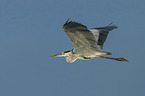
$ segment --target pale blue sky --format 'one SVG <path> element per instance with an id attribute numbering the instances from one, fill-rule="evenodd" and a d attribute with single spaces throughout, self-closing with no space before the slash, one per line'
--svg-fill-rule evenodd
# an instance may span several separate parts
<path id="1" fill-rule="evenodd" d="M 0 96 L 145 96 L 145 42 L 145 10 L 145 0 L 0 0 Z M 121 62 L 110 60 L 98 58 L 86 61 L 78 60 L 71 64 L 66 62 L 64 58 L 52 58 L 51 56 L 55 54 L 59 53 L 63 51 L 72 49 L 73 47 L 69 38 L 62 30 L 62 26 L 69 17 L 73 21 L 80 22 L 85 25 L 89 28 L 104 26 L 112 22 L 119 27 L 118 29 L 111 31 L 104 45 L 104 51 L 107 51 L 113 53 L 112 57 L 123 57 L 129 60 L 129 62 Z"/>

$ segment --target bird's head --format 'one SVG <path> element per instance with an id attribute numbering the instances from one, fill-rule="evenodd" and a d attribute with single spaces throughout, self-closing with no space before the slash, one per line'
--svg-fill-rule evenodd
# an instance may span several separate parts
<path id="1" fill-rule="evenodd" d="M 71 55 L 72 51 L 65 51 L 59 54 L 51 56 L 54 57 L 64 57 L 69 56 L 70 53 Z"/>
<path id="2" fill-rule="evenodd" d="M 67 51 L 63 52 L 60 54 L 58 54 L 51 57 L 65 57 L 66 61 L 70 63 L 74 62 L 77 58 L 75 55 L 72 51 L 71 49 L 71 51 Z"/>

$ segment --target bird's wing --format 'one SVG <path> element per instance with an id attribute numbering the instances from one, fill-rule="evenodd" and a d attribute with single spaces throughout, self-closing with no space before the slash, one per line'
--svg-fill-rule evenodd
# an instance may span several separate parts
<path id="1" fill-rule="evenodd" d="M 103 47 L 103 45 L 106 39 L 109 32 L 110 31 L 118 27 L 114 25 L 107 25 L 109 26 L 95 28 L 89 30 L 92 32 L 96 39 L 97 43 L 97 45 L 100 46 L 98 47 L 102 49 Z"/>
<path id="2" fill-rule="evenodd" d="M 65 32 L 70 38 L 73 44 L 74 50 L 76 53 L 81 53 L 92 49 L 97 50 L 101 50 L 97 44 L 97 40 L 92 32 L 87 29 L 87 27 L 79 23 L 75 22 L 69 21 L 69 18 L 67 21 L 63 26 L 63 31 L 65 31 Z"/>

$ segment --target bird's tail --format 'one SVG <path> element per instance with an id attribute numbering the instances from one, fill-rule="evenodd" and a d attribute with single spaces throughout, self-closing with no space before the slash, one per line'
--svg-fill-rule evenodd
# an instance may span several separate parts
<path id="1" fill-rule="evenodd" d="M 104 51 L 102 51 L 96 50 L 99 52 L 95 54 L 97 55 L 95 56 L 102 55 L 100 56 L 107 55 L 112 55 L 112 53 Z"/>

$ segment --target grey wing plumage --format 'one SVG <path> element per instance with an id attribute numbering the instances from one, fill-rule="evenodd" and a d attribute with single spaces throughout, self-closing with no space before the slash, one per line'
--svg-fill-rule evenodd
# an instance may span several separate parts
<path id="1" fill-rule="evenodd" d="M 89 30 L 88 28 L 87 30 L 87 27 L 79 23 L 75 22 L 69 21 L 69 18 L 66 23 L 63 25 L 63 29 L 68 36 L 69 36 L 73 44 L 74 50 L 74 51 L 79 54 L 80 53 L 89 53 L 93 52 L 97 50 L 101 51 L 104 43 L 107 37 L 109 31 L 113 30 L 113 29 L 118 27 L 114 26 L 109 26 L 111 25 L 104 27 L 94 28 Z"/>
<path id="2" fill-rule="evenodd" d="M 103 48 L 103 45 L 108 35 L 109 31 L 113 30 L 114 29 L 118 27 L 114 25 L 107 25 L 109 26 L 95 28 L 90 29 L 90 30 L 94 35 L 97 39 L 96 39 L 98 47 L 101 49 Z M 95 36 L 95 34 L 96 34 L 96 35 Z"/>
<path id="3" fill-rule="evenodd" d="M 69 21 L 69 18 L 66 23 L 63 25 L 63 29 L 65 32 L 70 38 L 73 44 L 74 50 L 75 52 L 79 54 L 80 53 L 82 53 L 86 51 L 89 51 L 89 49 L 93 49 L 97 50 L 97 44 L 94 36 L 87 28 L 87 27 L 79 23 L 75 22 Z"/>

